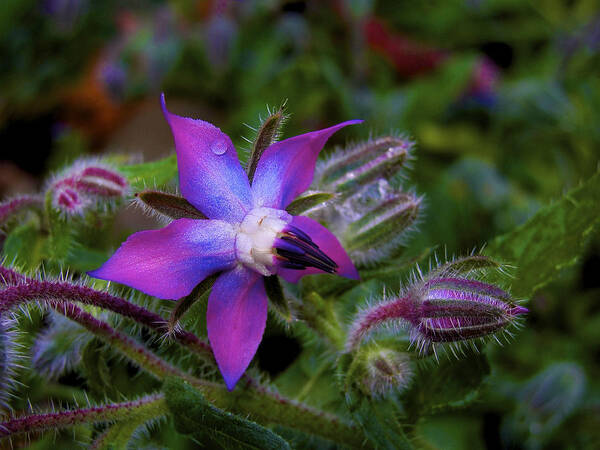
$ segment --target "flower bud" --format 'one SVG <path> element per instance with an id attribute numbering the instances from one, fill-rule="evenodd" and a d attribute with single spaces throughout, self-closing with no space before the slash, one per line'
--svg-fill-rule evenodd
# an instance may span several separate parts
<path id="1" fill-rule="evenodd" d="M 528 312 L 526 308 L 510 303 L 510 295 L 496 286 L 469 279 L 448 277 L 446 278 L 435 278 L 425 282 L 420 290 L 420 306 L 413 323 L 415 327 L 413 331 L 419 340 L 427 342 L 453 342 L 488 336 L 505 328 L 513 322 L 517 316 Z"/>
<path id="2" fill-rule="evenodd" d="M 421 208 L 422 198 L 418 197 L 411 193 L 397 192 L 388 195 L 386 199 L 367 212 L 359 219 L 350 223 L 342 239 L 345 247 L 353 259 L 363 262 L 369 262 L 386 257 L 405 240 L 405 231 L 409 230 L 417 219 Z"/>
<path id="3" fill-rule="evenodd" d="M 367 352 L 364 361 L 364 370 L 360 385 L 361 390 L 366 394 L 372 397 L 382 397 L 394 390 L 399 391 L 404 390 L 410 383 L 414 373 L 410 355 L 407 353 L 385 348 L 376 348 Z"/>
<path id="4" fill-rule="evenodd" d="M 92 166 L 84 168 L 76 179 L 76 185 L 79 190 L 88 194 L 95 195 L 101 197 L 120 197 L 125 195 L 128 185 L 126 179 L 114 171 L 100 166 Z"/>
<path id="5" fill-rule="evenodd" d="M 85 209 L 90 203 L 89 199 L 78 191 L 74 186 L 73 180 L 69 179 L 54 185 L 52 201 L 54 207 L 60 211 L 70 216 L 83 214 Z"/>
<path id="6" fill-rule="evenodd" d="M 516 305 L 508 293 L 496 286 L 473 279 L 447 269 L 453 265 L 441 265 L 442 270 L 435 269 L 431 271 L 431 278 L 418 279 L 398 297 L 380 302 L 359 314 L 353 323 L 346 345 L 347 351 L 357 348 L 365 337 L 386 325 L 400 322 L 408 327 L 409 335 L 419 351 L 424 352 L 438 343 L 462 342 L 492 336 L 515 323 L 518 316 L 527 312 L 526 308 Z M 462 264 L 466 259 L 458 260 Z"/>
<path id="7" fill-rule="evenodd" d="M 338 151 L 317 169 L 316 177 L 317 185 L 323 189 L 338 193 L 343 198 L 350 196 L 361 188 L 379 179 L 389 179 L 403 169 L 406 163 L 410 159 L 413 142 L 402 138 L 391 136 L 387 136 L 371 140 L 353 147 Z"/>
<path id="8" fill-rule="evenodd" d="M 96 162 L 77 162 L 52 182 L 48 190 L 52 192 L 52 204 L 56 209 L 69 215 L 83 214 L 92 204 L 94 200 L 110 200 L 123 197 L 128 193 L 128 180 L 113 169 Z"/>
<path id="9" fill-rule="evenodd" d="M 374 139 L 358 145 L 337 152 L 317 169 L 315 186 L 336 196 L 330 201 L 310 210 L 308 215 L 327 224 L 331 228 L 355 261 L 367 264 L 387 257 L 400 246 L 406 242 L 406 231 L 410 230 L 418 218 L 422 206 L 422 198 L 394 186 L 390 179 L 400 173 L 410 160 L 414 143 L 401 137 L 387 136 Z"/>

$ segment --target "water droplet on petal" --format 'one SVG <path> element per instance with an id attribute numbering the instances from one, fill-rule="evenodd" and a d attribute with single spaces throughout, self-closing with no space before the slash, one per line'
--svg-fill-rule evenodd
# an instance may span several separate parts
<path id="1" fill-rule="evenodd" d="M 227 145 L 225 141 L 221 140 L 217 140 L 212 143 L 210 148 L 212 152 L 216 155 L 223 155 L 227 150 Z"/>

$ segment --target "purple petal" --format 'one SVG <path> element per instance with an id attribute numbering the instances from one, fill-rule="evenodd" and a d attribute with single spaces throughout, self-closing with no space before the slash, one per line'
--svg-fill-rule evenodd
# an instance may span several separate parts
<path id="1" fill-rule="evenodd" d="M 247 176 L 239 162 L 237 154 L 229 137 L 211 124 L 204 121 L 181 117 L 171 113 L 167 110 L 163 93 L 161 103 L 164 115 L 170 126 L 173 134 L 177 156 L 181 192 L 186 199 L 209 218 L 239 222 L 251 208 L 252 196 Z"/>
<path id="2" fill-rule="evenodd" d="M 312 182 L 317 158 L 319 153 L 331 135 L 345 126 L 363 122 L 359 120 L 351 120 L 325 129 L 296 136 L 273 144 L 267 148 L 260 159 L 254 176 L 252 188 L 254 195 L 255 205 L 283 209 L 300 194 L 308 188 Z"/>
<path id="3" fill-rule="evenodd" d="M 267 297 L 261 275 L 238 265 L 236 269 L 224 273 L 218 277 L 209 296 L 207 312 L 207 327 L 209 340 L 221 373 L 229 390 L 233 389 L 235 385 L 246 369 L 255 354 L 263 335 L 267 316 Z"/>
<path id="4" fill-rule="evenodd" d="M 341 276 L 355 280 L 359 279 L 359 275 L 354 265 L 338 240 L 329 230 L 316 221 L 304 216 L 294 216 L 291 225 L 298 228 L 310 236 L 313 242 L 328 256 L 339 266 L 336 273 Z M 326 273 L 316 268 L 309 268 L 302 270 L 280 268 L 277 274 L 289 282 L 296 283 L 302 276 L 311 274 Z"/>
<path id="5" fill-rule="evenodd" d="M 218 271 L 231 268 L 235 262 L 235 232 L 229 223 L 217 220 L 202 220 L 180 219 L 159 230 L 141 231 L 130 236 L 107 262 L 98 269 L 88 273 L 92 277 L 113 281 L 130 286 L 147 294 L 164 299 L 177 299 L 189 294 L 196 285 L 208 276 Z"/>

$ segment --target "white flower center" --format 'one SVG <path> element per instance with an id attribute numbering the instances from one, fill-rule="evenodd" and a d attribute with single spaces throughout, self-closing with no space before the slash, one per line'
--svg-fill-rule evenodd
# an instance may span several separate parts
<path id="1" fill-rule="evenodd" d="M 282 232 L 286 225 L 291 222 L 292 216 L 283 210 L 262 207 L 254 209 L 247 214 L 240 225 L 238 231 L 235 244 L 237 257 L 240 262 L 246 266 L 265 276 L 273 275 L 276 272 L 275 259 L 273 251 L 273 246 L 278 233 Z"/>

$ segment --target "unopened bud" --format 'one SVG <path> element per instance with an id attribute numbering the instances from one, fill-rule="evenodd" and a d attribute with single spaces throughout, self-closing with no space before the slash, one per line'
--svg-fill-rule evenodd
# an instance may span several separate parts
<path id="1" fill-rule="evenodd" d="M 356 221 L 350 223 L 342 238 L 345 247 L 349 252 L 353 259 L 362 262 L 369 262 L 386 257 L 405 240 L 405 231 L 410 229 L 417 219 L 420 211 L 422 199 L 411 193 L 397 192 L 391 194 L 384 200 L 373 208 Z"/>
<path id="2" fill-rule="evenodd" d="M 356 146 L 338 151 L 317 169 L 316 179 L 317 185 L 323 188 L 338 193 L 343 197 L 347 197 L 361 188 L 379 179 L 389 179 L 403 169 L 412 152 L 413 142 L 399 137 L 388 136 L 367 141 Z"/>
<path id="3" fill-rule="evenodd" d="M 74 186 L 73 180 L 63 180 L 63 182 L 55 184 L 53 188 L 53 206 L 57 209 L 68 215 L 81 215 L 90 203 L 89 199 L 78 191 Z"/>
<path id="4" fill-rule="evenodd" d="M 435 278 L 426 282 L 420 297 L 420 307 L 414 321 L 415 329 L 418 339 L 430 342 L 449 342 L 462 341 L 491 335 L 505 328 L 513 322 L 517 316 L 529 311 L 525 308 L 511 303 L 509 294 L 495 286 L 473 280 L 462 278 Z"/>
<path id="5" fill-rule="evenodd" d="M 461 342 L 491 336 L 515 323 L 519 315 L 529 312 L 526 308 L 516 305 L 508 293 L 496 286 L 476 280 L 433 269 L 433 277 L 418 280 L 406 289 L 399 297 L 383 301 L 360 313 L 355 320 L 348 337 L 346 346 L 347 350 L 356 349 L 368 334 L 391 323 L 399 322 L 408 325 L 410 337 L 419 351 L 427 350 L 435 343 Z"/>
<path id="6" fill-rule="evenodd" d="M 81 173 L 77 179 L 76 184 L 81 191 L 94 195 L 102 197 L 118 197 L 123 196 L 126 192 L 128 184 L 125 178 L 114 171 L 101 167 L 86 167 Z"/>
<path id="7" fill-rule="evenodd" d="M 51 183 L 49 190 L 52 194 L 52 203 L 55 208 L 69 215 L 82 214 L 96 200 L 111 200 L 125 196 L 128 191 L 128 184 L 126 178 L 110 168 L 99 163 L 86 161 L 76 163 L 66 170 Z"/>
<path id="8" fill-rule="evenodd" d="M 382 348 L 369 351 L 365 358 L 364 367 L 364 376 L 360 382 L 361 388 L 367 395 L 374 397 L 384 396 L 392 391 L 400 391 L 405 389 L 410 383 L 414 374 L 411 358 L 408 353 Z"/>

